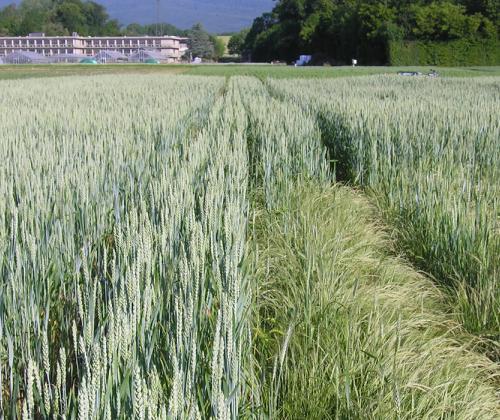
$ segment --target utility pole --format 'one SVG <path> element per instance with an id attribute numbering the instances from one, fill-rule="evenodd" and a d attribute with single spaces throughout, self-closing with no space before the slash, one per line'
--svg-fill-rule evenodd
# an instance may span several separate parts
<path id="1" fill-rule="evenodd" d="M 160 36 L 161 35 L 160 26 L 160 1 L 162 0 L 156 0 L 156 36 Z"/>

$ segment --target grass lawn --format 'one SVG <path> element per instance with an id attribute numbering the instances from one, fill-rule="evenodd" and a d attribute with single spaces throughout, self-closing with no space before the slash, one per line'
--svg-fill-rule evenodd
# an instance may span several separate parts
<path id="1" fill-rule="evenodd" d="M 77 65 L 59 64 L 55 65 L 0 65 L 0 79 L 17 79 L 82 75 L 121 74 L 185 74 L 230 77 L 228 76 L 245 75 L 263 78 L 267 77 L 282 78 L 332 78 L 336 77 L 396 73 L 402 70 L 429 72 L 432 67 L 359 67 L 353 68 L 349 66 L 339 67 L 303 67 L 260 65 L 243 65 L 239 64 L 231 65 L 149 65 L 139 64 Z M 477 67 L 435 68 L 442 76 L 451 77 L 500 76 L 500 66 L 492 67 Z"/>
<path id="2" fill-rule="evenodd" d="M 228 50 L 228 44 L 231 38 L 231 36 L 221 35 L 216 37 L 221 40 L 224 44 L 225 48 L 225 52 L 224 53 L 225 55 L 229 53 Z"/>
<path id="3" fill-rule="evenodd" d="M 468 67 L 450 68 L 428 67 L 381 67 L 372 66 L 351 68 L 351 66 L 319 67 L 304 67 L 261 65 L 238 65 L 209 65 L 193 66 L 188 73 L 192 74 L 203 75 L 218 75 L 223 76 L 244 75 L 255 76 L 261 78 L 267 77 L 282 78 L 330 78 L 350 76 L 358 76 L 380 74 L 396 73 L 403 70 L 408 71 L 420 71 L 424 73 L 429 72 L 432 68 L 438 71 L 442 76 L 449 77 L 464 77 L 492 75 L 500 76 L 500 66 L 492 67 Z"/>
<path id="4" fill-rule="evenodd" d="M 190 69 L 190 66 L 184 65 L 159 65 L 137 64 L 119 64 L 97 65 L 67 64 L 55 64 L 51 65 L 0 65 L 0 80 L 7 79 L 21 79 L 47 77 L 96 75 L 109 74 L 149 74 L 154 73 L 177 74 L 185 72 Z"/>

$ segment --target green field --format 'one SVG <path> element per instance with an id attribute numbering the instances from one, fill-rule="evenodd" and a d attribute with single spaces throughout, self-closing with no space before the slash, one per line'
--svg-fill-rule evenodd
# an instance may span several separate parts
<path id="1" fill-rule="evenodd" d="M 496 419 L 500 417 L 500 296 L 499 292 L 500 126 L 500 68 L 439 69 L 441 78 L 396 76 L 397 68 L 301 68 L 270 66 L 67 66 L 0 66 L 0 212 L 0 418 L 135 419 Z"/>
<path id="2" fill-rule="evenodd" d="M 222 41 L 225 47 L 224 55 L 230 54 L 229 53 L 228 48 L 228 44 L 231 38 L 231 36 L 224 35 L 220 35 L 216 37 Z"/>
<path id="3" fill-rule="evenodd" d="M 0 79 L 17 79 L 37 77 L 53 77 L 83 75 L 122 74 L 156 74 L 161 75 L 184 74 L 212 76 L 254 76 L 262 79 L 267 77 L 280 78 L 330 78 L 350 76 L 384 74 L 392 74 L 402 70 L 409 71 L 420 71 L 427 74 L 431 69 L 430 67 L 358 67 L 354 69 L 350 67 L 305 67 L 299 68 L 291 66 L 261 65 L 141 65 L 134 64 L 82 65 L 59 65 L 0 65 Z M 450 77 L 500 76 L 500 67 L 463 67 L 461 68 L 435 68 L 442 76 Z"/>

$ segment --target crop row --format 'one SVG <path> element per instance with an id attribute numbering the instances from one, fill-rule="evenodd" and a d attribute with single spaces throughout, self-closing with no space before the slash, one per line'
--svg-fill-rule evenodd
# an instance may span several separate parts
<path id="1" fill-rule="evenodd" d="M 316 116 L 321 127 L 324 144 L 328 147 L 339 180 L 361 185 L 371 192 L 389 223 L 396 227 L 395 232 L 404 251 L 418 267 L 429 273 L 450 290 L 460 320 L 469 330 L 498 343 L 500 327 L 500 290 L 498 286 L 500 239 L 498 221 L 500 194 L 498 180 L 500 176 L 500 120 L 500 93 L 496 79 L 488 78 L 478 79 L 408 80 L 390 76 L 377 76 L 368 78 L 342 79 L 318 82 L 313 80 L 273 81 L 269 83 L 272 91 L 284 100 L 299 103 Z"/>

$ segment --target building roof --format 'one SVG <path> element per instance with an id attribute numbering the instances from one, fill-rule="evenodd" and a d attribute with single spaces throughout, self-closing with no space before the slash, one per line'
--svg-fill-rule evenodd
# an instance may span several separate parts
<path id="1" fill-rule="evenodd" d="M 0 37 L 0 39 L 42 39 L 69 39 L 67 38 L 76 39 L 104 39 L 102 40 L 111 39 L 168 39 L 187 40 L 190 38 L 183 37 L 166 35 L 158 36 L 143 35 L 133 36 L 86 36 L 76 35 L 54 36 L 44 36 L 32 34 L 27 36 L 8 36 Z"/>
<path id="2" fill-rule="evenodd" d="M 190 38 L 177 36 L 169 35 L 161 35 L 157 36 L 151 35 L 142 35 L 108 36 L 88 36 L 86 37 L 77 35 L 76 38 L 85 39 L 141 39 L 172 39 L 183 40 L 187 40 Z"/>

